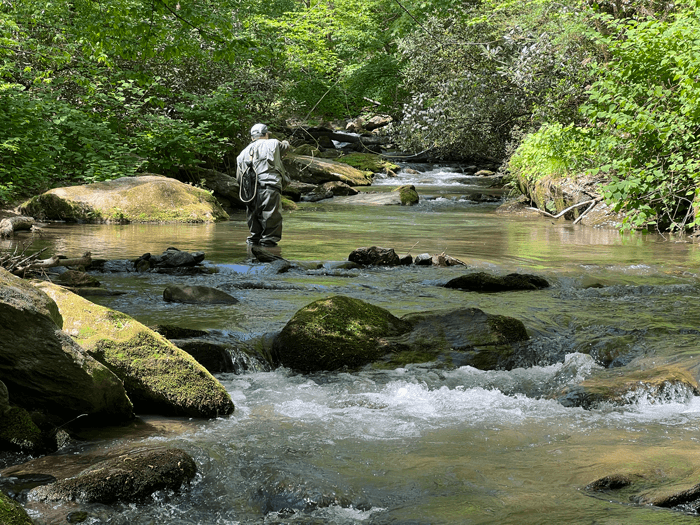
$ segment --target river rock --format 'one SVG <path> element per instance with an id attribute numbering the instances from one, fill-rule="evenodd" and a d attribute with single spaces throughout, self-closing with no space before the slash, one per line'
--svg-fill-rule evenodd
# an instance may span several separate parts
<path id="1" fill-rule="evenodd" d="M 176 339 L 181 339 L 201 337 L 207 336 L 209 332 L 197 329 L 185 328 L 179 326 L 166 324 L 149 327 L 149 328 L 162 335 L 167 339 L 171 340 Z"/>
<path id="2" fill-rule="evenodd" d="M 7 525 L 33 525 L 33 522 L 27 513 L 20 504 L 10 498 L 2 492 L 0 492 L 0 523 Z"/>
<path id="3" fill-rule="evenodd" d="M 385 337 L 404 333 L 410 329 L 410 324 L 399 319 L 386 310 L 357 299 L 343 296 L 334 296 L 316 301 L 299 310 L 276 337 L 273 344 L 274 354 L 281 364 L 290 368 L 307 372 L 338 369 L 345 366 L 352 367 L 362 366 L 379 358 L 387 352 L 383 342 Z"/>
<path id="4" fill-rule="evenodd" d="M 77 288 L 82 287 L 100 287 L 101 285 L 100 281 L 96 278 L 84 272 L 73 270 L 67 270 L 59 275 L 59 280 L 63 285 Z"/>
<path id="5" fill-rule="evenodd" d="M 92 419 L 119 422 L 133 418 L 132 406 L 119 379 L 110 371 L 92 357 L 59 328 L 63 325 L 63 319 L 56 304 L 47 294 L 21 279 L 0 268 L 0 378 L 8 388 L 11 403 L 31 410 L 36 409 L 45 410 L 65 420 L 73 418 L 81 414 L 89 414 Z"/>
<path id="6" fill-rule="evenodd" d="M 10 217 L 0 220 L 0 238 L 12 237 L 15 231 L 30 231 L 35 224 L 35 221 L 33 217 L 21 216 L 13 216 L 15 217 Z"/>
<path id="7" fill-rule="evenodd" d="M 30 415 L 25 409 L 18 407 L 12 407 L 0 419 L 0 450 L 15 451 L 19 451 L 31 454 L 39 454 L 47 451 L 47 447 L 44 441 L 44 436 L 42 432 L 33 421 Z"/>
<path id="8" fill-rule="evenodd" d="M 6 386 L 4 382 L 0 381 L 0 416 L 6 413 L 10 408 L 9 397 L 9 393 Z"/>
<path id="9" fill-rule="evenodd" d="M 413 362 L 424 362 L 438 360 L 453 366 L 472 366 L 481 370 L 512 369 L 515 363 L 515 344 L 530 339 L 522 322 L 511 317 L 489 314 L 477 308 L 464 308 L 455 310 L 443 310 L 414 313 L 404 316 L 400 319 L 411 324 L 411 330 L 398 336 L 386 338 L 393 352 L 383 360 L 391 366 L 401 366 Z"/>
<path id="10" fill-rule="evenodd" d="M 236 304 L 239 302 L 236 298 L 221 290 L 211 287 L 199 285 L 183 285 L 173 284 L 166 287 L 163 293 L 163 300 L 170 302 L 197 304 Z"/>
<path id="11" fill-rule="evenodd" d="M 489 274 L 485 272 L 475 272 L 458 277 L 451 280 L 444 285 L 446 288 L 461 289 L 459 290 L 482 292 L 496 292 L 522 290 L 535 290 L 545 288 L 550 286 L 549 282 L 543 278 L 534 275 L 513 273 L 503 276 L 497 276 Z"/>
<path id="12" fill-rule="evenodd" d="M 171 342 L 179 348 L 191 355 L 194 359 L 208 370 L 211 374 L 220 373 L 229 373 L 236 372 L 231 355 L 228 350 L 228 346 L 223 344 L 199 339 L 172 339 Z"/>
<path id="13" fill-rule="evenodd" d="M 92 303 L 81 297 L 50 283 L 42 283 L 37 285 L 56 301 L 64 320 L 64 329 L 84 348 L 93 356 L 111 369 L 123 382 L 129 396 L 138 412 L 210 418 L 230 414 L 234 409 L 233 402 L 224 387 L 203 367 L 188 354 L 178 348 L 163 337 L 127 315 Z"/>
<path id="14" fill-rule="evenodd" d="M 352 186 L 368 186 L 372 183 L 371 173 L 369 176 L 364 172 L 349 165 L 330 159 L 300 155 L 288 155 L 283 160 L 286 169 L 291 178 L 302 182 L 314 184 L 321 184 L 332 181 L 340 181 L 348 184 Z"/>
<path id="15" fill-rule="evenodd" d="M 558 402 L 567 407 L 581 407 L 585 409 L 596 408 L 602 404 L 617 405 L 629 405 L 640 399 L 668 399 L 676 402 L 679 396 L 684 394 L 688 400 L 700 393 L 700 386 L 692 374 L 687 370 L 672 366 L 664 366 L 645 370 L 628 372 L 623 368 L 601 370 L 578 385 L 567 386 L 556 395 Z"/>
<path id="16" fill-rule="evenodd" d="M 355 249 L 348 257 L 349 261 L 362 265 L 369 266 L 398 266 L 402 264 L 400 258 L 393 248 L 386 248 L 373 246 L 371 247 L 363 247 Z"/>
<path id="17" fill-rule="evenodd" d="M 147 222 L 213 222 L 227 220 L 228 216 L 213 196 L 207 191 L 170 178 L 151 174 L 146 174 L 136 177 L 123 177 L 115 180 L 71 187 L 55 188 L 31 199 L 20 206 L 20 212 L 44 220 L 60 220 L 78 222 L 112 223 Z"/>
<path id="18" fill-rule="evenodd" d="M 36 501 L 76 501 L 82 503 L 97 503 L 108 504 L 116 502 L 140 502 L 158 490 L 176 490 L 195 477 L 197 467 L 192 457 L 182 450 L 174 448 L 130 452 L 115 458 L 96 463 L 76 476 L 32 489 L 29 494 L 29 499 Z"/>

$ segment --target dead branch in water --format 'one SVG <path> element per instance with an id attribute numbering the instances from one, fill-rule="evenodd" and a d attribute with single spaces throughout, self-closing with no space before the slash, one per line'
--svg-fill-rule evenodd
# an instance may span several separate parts
<path id="1" fill-rule="evenodd" d="M 11 273 L 20 277 L 25 277 L 28 272 L 37 271 L 42 271 L 47 268 L 63 266 L 65 267 L 78 266 L 88 267 L 92 261 L 90 252 L 86 252 L 81 258 L 62 258 L 58 256 L 54 256 L 47 259 L 39 259 L 40 255 L 48 249 L 44 248 L 27 256 L 26 252 L 32 243 L 30 242 L 23 245 L 21 252 L 17 246 L 12 253 L 9 251 L 0 255 L 0 266 Z"/>
<path id="2" fill-rule="evenodd" d="M 594 205 L 602 200 L 602 197 L 595 197 L 597 198 L 586 201 L 583 201 L 575 204 L 567 208 L 560 212 L 556 215 L 550 214 L 549 212 L 542 210 L 538 208 L 530 207 L 525 209 L 536 211 L 548 217 L 556 219 L 560 218 L 568 212 L 578 207 L 585 205 Z M 584 214 L 588 212 L 593 207 L 591 206 Z"/>

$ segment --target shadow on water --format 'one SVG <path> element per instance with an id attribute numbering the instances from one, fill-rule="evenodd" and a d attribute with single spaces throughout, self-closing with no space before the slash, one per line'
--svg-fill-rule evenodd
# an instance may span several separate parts
<path id="1" fill-rule="evenodd" d="M 160 494 L 139 505 L 26 505 L 38 524 L 64 523 L 66 514 L 78 507 L 88 512 L 88 523 L 131 524 L 171 523 L 186 524 L 366 523 L 370 524 L 553 523 L 696 523 L 696 516 L 634 504 L 628 498 L 592 497 L 581 488 L 591 481 L 618 471 L 656 473 L 658 483 L 695 485 L 699 472 L 697 457 L 700 422 L 700 399 L 686 395 L 664 400 L 641 398 L 626 407 L 566 408 L 550 398 L 555 388 L 583 380 L 597 364 L 586 354 L 624 346 L 640 364 L 676 352 L 695 359 L 700 313 L 697 274 L 700 251 L 695 245 L 645 235 L 590 228 L 536 217 L 526 218 L 495 214 L 495 205 L 465 200 L 454 184 L 446 187 L 425 186 L 417 207 L 349 207 L 327 201 L 301 204 L 298 210 L 286 213 L 280 255 L 292 261 L 342 261 L 358 246 L 392 246 L 399 254 L 446 253 L 467 263 L 465 267 L 336 270 L 330 265 L 278 274 L 250 261 L 244 242 L 247 234 L 243 215 L 215 225 L 47 225 L 38 243 L 70 257 L 90 250 L 95 258 L 128 258 L 175 248 L 205 252 L 210 274 L 184 278 L 155 274 L 99 274 L 105 287 L 125 294 L 93 300 L 131 315 L 146 324 L 170 324 L 213 330 L 240 338 L 279 330 L 298 308 L 318 298 L 336 294 L 350 295 L 384 307 L 398 315 L 424 310 L 470 306 L 521 319 L 547 361 L 536 367 L 486 372 L 467 367 L 447 371 L 426 363 L 391 371 L 366 370 L 301 376 L 288 370 L 219 376 L 237 405 L 233 417 L 203 422 L 144 417 L 132 432 L 92 434 L 78 449 L 65 450 L 54 459 L 58 464 L 78 452 L 155 444 L 182 447 L 196 458 L 199 472 L 193 484 L 178 494 Z M 439 285 L 469 270 L 537 273 L 551 280 L 553 287 L 542 291 L 484 295 L 445 289 Z M 241 300 L 236 306 L 201 306 L 172 304 L 162 301 L 162 291 L 170 281 L 179 280 L 223 288 Z M 42 471 L 50 470 L 52 458 L 46 458 Z"/>

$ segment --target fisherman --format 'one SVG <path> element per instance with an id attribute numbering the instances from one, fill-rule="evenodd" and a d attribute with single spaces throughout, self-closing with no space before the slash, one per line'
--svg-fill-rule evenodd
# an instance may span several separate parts
<path id="1" fill-rule="evenodd" d="M 282 232 L 281 191 L 289 184 L 290 179 L 282 163 L 282 157 L 288 150 L 289 144 L 286 140 L 281 142 L 277 139 L 271 138 L 266 124 L 257 123 L 250 130 L 252 142 L 237 156 L 237 177 L 241 189 L 240 198 L 246 205 L 246 218 L 250 233 L 247 239 L 248 244 L 268 247 L 277 245 L 281 238 Z"/>

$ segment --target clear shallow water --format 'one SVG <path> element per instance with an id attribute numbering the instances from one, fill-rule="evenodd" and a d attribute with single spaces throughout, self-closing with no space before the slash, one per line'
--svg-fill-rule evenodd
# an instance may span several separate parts
<path id="1" fill-rule="evenodd" d="M 315 271 L 273 275 L 249 261 L 244 243 L 246 232 L 242 215 L 218 225 L 143 226 L 48 225 L 37 247 L 43 243 L 70 257 L 90 249 L 94 257 L 122 258 L 161 252 L 169 246 L 206 253 L 206 263 L 219 272 L 186 280 L 227 289 L 242 302 L 234 307 L 173 305 L 162 301 L 162 290 L 174 277 L 136 274 L 99 275 L 106 287 L 127 293 L 93 300 L 128 313 L 146 324 L 167 323 L 212 330 L 222 337 L 243 338 L 280 329 L 299 307 L 334 293 L 354 296 L 387 308 L 397 315 L 431 309 L 470 306 L 522 319 L 532 337 L 532 346 L 552 361 L 536 367 L 486 372 L 467 367 L 445 371 L 428 364 L 390 371 L 298 375 L 286 370 L 219 376 L 238 408 L 232 418 L 210 421 L 168 419 L 142 416 L 135 428 L 92 433 L 82 443 L 45 462 L 44 472 L 122 447 L 157 445 L 182 447 L 195 457 L 200 471 L 194 483 L 179 494 L 159 494 L 144 505 L 80 506 L 91 515 L 86 523 L 135 524 L 392 523 L 412 524 L 445 523 L 697 523 L 697 517 L 631 504 L 629 498 L 593 497 L 581 488 L 599 477 L 617 472 L 661 472 L 649 487 L 680 482 L 692 487 L 698 480 L 700 401 L 682 390 L 664 401 L 640 395 L 631 406 L 593 409 L 565 408 L 551 398 L 555 392 L 588 376 L 597 366 L 585 352 L 624 347 L 634 356 L 629 366 L 647 366 L 672 354 L 683 360 L 696 359 L 700 310 L 697 274 L 699 247 L 654 236 L 627 235 L 547 220 L 498 215 L 493 205 L 478 205 L 464 199 L 454 184 L 434 184 L 418 189 L 425 201 L 413 208 L 341 207 L 330 201 L 305 205 L 285 215 L 285 232 L 279 254 L 292 261 L 341 261 L 356 247 L 376 245 L 396 248 L 397 253 L 446 253 L 465 262 L 469 269 L 497 272 L 525 271 L 546 276 L 554 286 L 539 292 L 479 295 L 439 287 L 466 268 L 409 268 L 336 271 L 329 264 Z M 39 524 L 62 524 L 74 505 L 47 506 L 29 501 L 27 507 Z"/>

